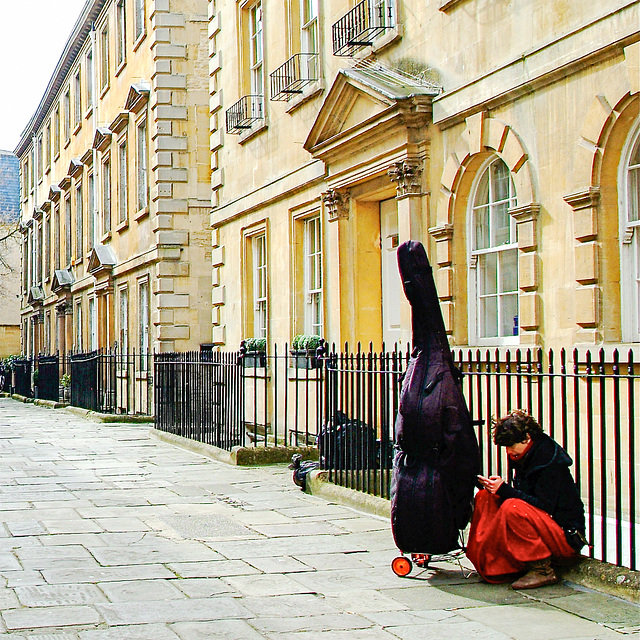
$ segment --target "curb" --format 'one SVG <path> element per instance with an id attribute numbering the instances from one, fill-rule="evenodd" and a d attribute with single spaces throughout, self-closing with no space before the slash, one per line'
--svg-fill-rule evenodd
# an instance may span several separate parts
<path id="1" fill-rule="evenodd" d="M 154 422 L 154 416 L 139 416 L 123 414 L 107 414 L 69 405 L 61 404 L 58 408 L 63 408 L 68 412 L 81 417 L 100 423 L 117 423 L 122 424 L 143 423 L 148 424 Z"/>
<path id="2" fill-rule="evenodd" d="M 218 461 L 235 466 L 258 466 L 290 462 L 292 455 L 298 453 L 307 458 L 318 459 L 318 453 L 316 447 L 248 447 L 236 446 L 230 451 L 211 445 L 153 428 L 149 432 L 151 436 L 165 442 Z"/>
<path id="3" fill-rule="evenodd" d="M 337 485 L 328 480 L 328 470 L 316 470 L 309 473 L 306 478 L 306 492 L 325 499 L 331 502 L 336 502 L 373 515 L 389 520 L 391 516 L 391 504 L 389 500 Z"/>

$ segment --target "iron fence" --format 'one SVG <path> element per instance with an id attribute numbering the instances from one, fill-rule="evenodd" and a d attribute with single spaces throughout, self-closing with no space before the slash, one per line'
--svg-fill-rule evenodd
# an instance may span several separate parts
<path id="1" fill-rule="evenodd" d="M 34 373 L 34 394 L 37 398 L 54 401 L 59 401 L 60 373 L 60 359 L 58 354 L 50 355 L 41 354 L 36 357 L 35 362 L 35 371 L 37 371 L 37 380 Z"/>
<path id="2" fill-rule="evenodd" d="M 498 352 L 456 351 L 455 356 L 464 374 L 463 383 L 468 404 L 474 418 L 485 422 L 478 434 L 484 473 L 506 474 L 506 457 L 491 444 L 491 418 L 521 407 L 536 417 L 545 430 L 566 449 L 574 461 L 574 475 L 585 504 L 587 515 L 587 537 L 591 545 L 590 556 L 636 570 L 639 560 L 639 500 L 637 482 L 639 467 L 638 434 L 640 422 L 635 399 L 640 392 L 640 380 L 631 349 L 623 359 L 617 349 L 609 357 L 603 349 L 594 352 L 573 350 L 570 355 L 564 348 L 559 352 L 531 349 L 502 355 Z"/>
<path id="3" fill-rule="evenodd" d="M 245 445 L 246 439 L 244 416 L 244 391 L 239 354 L 207 351 L 195 352 L 156 354 L 154 362 L 155 388 L 155 425 L 157 429 L 229 450 L 235 446 Z"/>

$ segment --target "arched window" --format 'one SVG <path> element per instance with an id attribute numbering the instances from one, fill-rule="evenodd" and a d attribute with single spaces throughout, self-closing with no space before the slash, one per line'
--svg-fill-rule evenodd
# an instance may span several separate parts
<path id="1" fill-rule="evenodd" d="M 494 158 L 480 172 L 471 198 L 470 261 L 470 339 L 480 344 L 515 343 L 518 335 L 518 253 L 516 241 L 516 223 L 508 211 L 516 205 L 515 189 L 508 166 L 500 159 Z"/>
<path id="2" fill-rule="evenodd" d="M 634 127 L 622 158 L 619 184 L 621 223 L 620 235 L 621 241 L 621 294 L 623 341 L 634 342 L 640 341 L 640 121 Z"/>

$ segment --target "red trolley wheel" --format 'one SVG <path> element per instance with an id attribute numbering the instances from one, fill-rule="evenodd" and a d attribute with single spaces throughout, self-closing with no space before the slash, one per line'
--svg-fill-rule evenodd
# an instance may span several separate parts
<path id="1" fill-rule="evenodd" d="M 411 571 L 412 567 L 412 562 L 407 558 L 403 556 L 398 557 L 394 558 L 391 564 L 391 568 L 396 575 L 400 577 L 404 577 L 408 575 Z"/>
<path id="2" fill-rule="evenodd" d="M 411 559 L 418 567 L 423 568 L 427 568 L 431 559 L 431 554 L 411 554 Z"/>

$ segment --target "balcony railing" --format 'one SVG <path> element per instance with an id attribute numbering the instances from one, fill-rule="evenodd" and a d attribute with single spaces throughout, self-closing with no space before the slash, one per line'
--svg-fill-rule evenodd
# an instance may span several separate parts
<path id="1" fill-rule="evenodd" d="M 264 99 L 262 95 L 248 95 L 243 97 L 226 111 L 226 130 L 228 134 L 240 134 L 251 128 L 256 121 L 264 120 Z"/>
<path id="2" fill-rule="evenodd" d="M 270 75 L 271 83 L 271 100 L 276 101 L 287 101 L 297 94 L 301 94 L 306 86 L 318 80 L 318 71 L 319 57 L 317 53 L 300 53 L 294 55 L 290 58 Z"/>
<path id="3" fill-rule="evenodd" d="M 372 44 L 380 36 L 386 31 L 395 27 L 392 2 L 388 0 L 363 0 L 337 22 L 332 25 L 333 54 L 337 56 L 351 56 L 361 49 Z"/>

